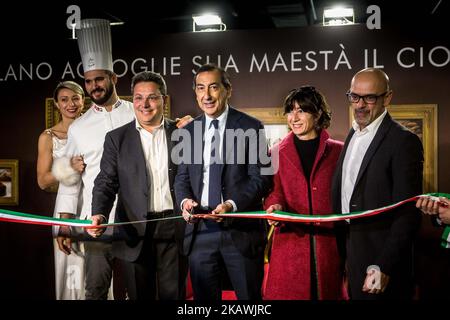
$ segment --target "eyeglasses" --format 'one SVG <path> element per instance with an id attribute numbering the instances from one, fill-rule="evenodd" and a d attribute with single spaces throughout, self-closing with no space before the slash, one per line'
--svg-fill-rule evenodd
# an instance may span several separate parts
<path id="1" fill-rule="evenodd" d="M 370 95 L 361 96 L 357 94 L 353 93 L 349 91 L 349 92 L 346 93 L 349 102 L 353 103 L 357 103 L 360 101 L 361 97 L 365 103 L 369 104 L 373 104 L 377 102 L 378 98 L 379 98 L 386 95 L 389 92 L 387 91 L 379 95 L 370 94 Z"/>
<path id="2" fill-rule="evenodd" d="M 140 103 L 144 102 L 148 100 L 152 103 L 154 103 L 158 102 L 161 97 L 164 97 L 164 95 L 158 95 L 152 94 L 145 97 L 140 95 L 136 95 L 133 97 L 133 101 L 136 103 Z"/>

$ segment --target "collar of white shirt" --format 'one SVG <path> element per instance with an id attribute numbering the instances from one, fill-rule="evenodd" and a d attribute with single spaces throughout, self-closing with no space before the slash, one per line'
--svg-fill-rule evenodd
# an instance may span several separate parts
<path id="1" fill-rule="evenodd" d="M 359 135 L 360 135 L 364 134 L 373 132 L 372 133 L 377 131 L 387 113 L 387 109 L 385 109 L 384 112 L 369 125 L 362 130 L 360 130 L 360 128 L 358 124 L 357 124 L 355 120 L 353 120 L 352 125 L 353 129 L 354 129 L 356 134 Z"/>
<path id="2" fill-rule="evenodd" d="M 139 132 L 142 129 L 146 130 L 141 126 L 141 125 L 138 120 L 139 119 L 135 119 L 135 122 L 136 128 Z M 159 126 L 154 128 L 154 130 L 157 130 L 163 128 L 164 122 L 164 117 L 162 117 L 161 124 L 160 122 Z"/>
<path id="3" fill-rule="evenodd" d="M 225 108 L 224 112 L 217 118 L 215 118 L 219 121 L 218 125 L 219 131 L 222 131 L 222 127 L 223 129 L 225 126 L 229 110 L 229 106 L 227 105 Z M 206 114 L 205 115 L 205 125 L 206 131 L 208 131 L 211 123 L 214 118 L 211 117 Z"/>
<path id="4" fill-rule="evenodd" d="M 102 106 L 98 106 L 97 104 L 93 103 L 92 102 L 92 106 L 95 112 L 101 113 L 103 112 L 107 112 L 106 108 Z M 113 110 L 120 106 L 122 104 L 122 100 L 120 98 L 113 104 L 112 109 Z"/>

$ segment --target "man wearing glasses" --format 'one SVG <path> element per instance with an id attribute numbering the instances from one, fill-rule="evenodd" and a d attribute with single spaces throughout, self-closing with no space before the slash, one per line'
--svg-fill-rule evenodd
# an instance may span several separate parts
<path id="1" fill-rule="evenodd" d="M 422 193 L 423 148 L 418 137 L 393 120 L 386 109 L 392 98 L 393 93 L 389 85 L 389 78 L 381 69 L 367 68 L 356 73 L 352 80 L 347 96 L 353 110 L 354 120 L 338 163 L 334 177 L 332 190 L 334 211 L 345 213 L 379 208 Z M 350 298 L 355 299 L 373 300 L 382 299 L 411 299 L 413 294 L 412 263 L 413 240 L 420 226 L 420 212 L 411 204 L 407 204 L 383 214 L 368 218 L 352 220 L 346 223 L 346 267 Z"/>
<path id="2" fill-rule="evenodd" d="M 171 138 L 172 133 L 177 127 L 176 122 L 163 117 L 164 107 L 168 100 L 166 83 L 161 75 L 148 71 L 144 71 L 135 75 L 132 80 L 133 105 L 136 119 L 125 125 L 108 133 L 105 139 L 104 149 L 100 165 L 100 172 L 94 182 L 92 206 L 92 219 L 94 226 L 107 222 L 115 199 L 118 194 L 115 222 L 126 222 L 150 219 L 158 219 L 154 222 L 114 227 L 115 240 L 112 245 L 112 254 L 122 262 L 128 296 L 132 300 L 175 300 L 184 299 L 187 270 L 187 260 L 181 254 L 185 223 L 182 219 L 175 220 L 173 184 L 177 169 L 170 156 L 173 145 Z M 105 228 L 88 229 L 89 234 L 95 238 L 101 237 Z"/>

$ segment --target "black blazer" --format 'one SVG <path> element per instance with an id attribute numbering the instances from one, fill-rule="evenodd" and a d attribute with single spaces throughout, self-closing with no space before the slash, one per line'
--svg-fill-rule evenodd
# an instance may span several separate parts
<path id="1" fill-rule="evenodd" d="M 419 138 L 414 134 L 393 120 L 387 113 L 381 124 L 363 159 L 355 184 L 349 206 L 351 212 L 379 208 L 411 197 L 422 193 L 423 149 Z M 346 248 L 347 264 L 350 274 L 349 283 L 352 294 L 360 294 L 366 272 L 366 268 L 371 265 L 378 265 L 380 270 L 391 277 L 387 292 L 393 293 L 397 290 L 407 290 L 405 284 L 411 281 L 412 265 L 412 251 L 414 238 L 419 227 L 421 218 L 420 211 L 412 204 L 407 204 L 397 209 L 369 218 L 351 220 Z M 333 207 L 335 213 L 341 212 L 341 196 L 342 168 L 345 155 L 354 130 L 351 129 L 347 138 L 336 169 L 332 184 Z"/>
<path id="2" fill-rule="evenodd" d="M 246 162 L 239 165 L 237 161 L 238 153 L 234 142 L 233 152 L 226 152 L 226 133 L 224 133 L 223 153 L 229 160 L 233 157 L 233 164 L 224 164 L 222 168 L 222 193 L 224 201 L 230 199 L 234 201 L 239 212 L 262 210 L 262 200 L 268 193 L 272 183 L 272 175 L 261 175 L 261 168 L 268 166 L 261 163 L 248 164 L 249 156 L 258 155 L 258 144 L 250 143 L 251 139 L 246 138 L 244 146 Z M 192 164 L 184 163 L 179 165 L 174 185 L 175 189 L 177 208 L 180 209 L 182 200 L 188 198 L 195 200 L 200 206 L 203 183 L 203 138 L 205 123 L 205 116 L 201 115 L 185 127 L 192 140 L 186 139 L 182 142 L 184 149 L 190 151 L 190 160 Z M 266 239 L 265 221 L 258 219 L 228 219 L 227 224 L 230 229 L 234 244 L 243 255 L 251 257 L 263 252 Z M 226 124 L 226 129 L 253 129 L 258 139 L 260 135 L 260 130 L 264 128 L 260 121 L 229 106 L 229 111 Z M 187 224 L 184 243 L 185 254 L 189 254 L 198 224 Z M 202 148 L 196 152 L 195 148 L 190 147 L 196 144 Z M 194 163 L 195 159 L 199 159 L 198 163 Z M 267 155 L 267 145 L 264 151 Z"/>
<path id="3" fill-rule="evenodd" d="M 94 182 L 92 206 L 92 214 L 104 214 L 107 218 L 118 193 L 118 201 L 115 216 L 115 222 L 127 222 L 147 219 L 149 188 L 149 177 L 146 168 L 146 162 L 139 133 L 136 129 L 135 120 L 108 133 L 105 138 L 104 149 L 100 166 L 100 172 Z M 156 230 L 151 230 L 153 238 L 171 239 L 175 236 L 181 251 L 185 222 L 181 219 L 154 223 L 144 223 L 114 227 L 114 233 L 113 252 L 115 256 L 128 261 L 136 261 L 141 251 L 146 228 L 156 228 Z M 165 118 L 164 125 L 168 148 L 168 172 L 172 198 L 174 206 L 176 206 L 173 185 L 177 169 L 170 156 L 173 145 L 170 137 L 176 126 L 174 121 Z"/>

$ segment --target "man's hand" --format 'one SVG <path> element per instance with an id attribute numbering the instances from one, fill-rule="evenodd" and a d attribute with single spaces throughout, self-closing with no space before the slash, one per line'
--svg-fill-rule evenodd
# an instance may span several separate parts
<path id="1" fill-rule="evenodd" d="M 72 168 L 79 173 L 82 174 L 86 166 L 85 162 L 84 164 L 84 160 L 83 156 L 75 156 L 71 158 L 70 163 Z"/>
<path id="2" fill-rule="evenodd" d="M 69 226 L 59 226 L 57 238 L 57 242 L 59 250 L 63 252 L 64 254 L 69 255 L 71 254 L 71 247 L 72 249 L 71 240 L 71 227 Z M 59 213 L 60 218 L 65 219 L 74 219 L 75 215 L 71 213 L 68 213 L 63 212 Z"/>
<path id="3" fill-rule="evenodd" d="M 183 208 L 182 213 L 182 215 L 184 219 L 187 223 L 195 223 L 197 219 L 192 216 L 192 212 L 194 208 L 198 206 L 198 205 L 194 200 L 190 199 L 185 199 L 187 200 L 184 200 L 182 208 Z"/>
<path id="4" fill-rule="evenodd" d="M 416 205 L 416 207 L 420 209 L 423 213 L 430 215 L 434 215 L 438 214 L 439 206 L 439 202 L 432 199 L 433 198 L 427 197 L 421 197 L 417 200 Z"/>
<path id="5" fill-rule="evenodd" d="M 416 207 L 420 209 L 424 213 L 430 215 L 438 215 L 439 219 L 445 224 L 450 225 L 450 200 L 444 197 L 440 197 L 439 200 L 434 199 L 430 197 L 420 197 L 416 203 Z"/>
<path id="6" fill-rule="evenodd" d="M 59 229 L 57 238 L 57 242 L 59 250 L 63 252 L 64 254 L 69 255 L 71 254 L 71 230 L 69 226 L 59 226 Z"/>
<path id="7" fill-rule="evenodd" d="M 449 225 L 450 225 L 450 200 L 446 198 L 442 197 L 440 198 L 439 217 L 439 218 L 444 224 Z"/>
<path id="8" fill-rule="evenodd" d="M 195 119 L 190 116 L 191 115 L 187 115 L 181 118 L 177 118 L 175 119 L 177 128 L 182 128 L 186 126 L 188 124 L 193 120 Z"/>
<path id="9" fill-rule="evenodd" d="M 94 238 L 98 238 L 99 237 L 104 233 L 105 229 L 104 227 L 100 228 L 90 228 L 86 229 L 87 233 Z M 101 225 L 101 224 L 106 222 L 106 220 L 104 216 L 100 214 L 96 214 L 98 215 L 94 215 L 91 217 L 92 225 L 95 226 Z"/>
<path id="10" fill-rule="evenodd" d="M 380 271 L 380 268 L 377 266 L 369 266 L 367 269 L 367 274 L 363 284 L 362 291 L 372 294 L 379 294 L 384 292 L 389 282 L 389 276 Z"/>
<path id="11" fill-rule="evenodd" d="M 281 205 L 279 204 L 273 204 L 275 205 L 271 205 L 268 209 L 267 207 L 266 213 L 271 214 L 275 211 L 282 211 L 283 209 Z M 271 225 L 278 226 L 280 222 L 278 221 L 268 219 L 267 222 L 268 220 L 269 225 Z"/>
<path id="12" fill-rule="evenodd" d="M 217 222 L 222 222 L 223 220 L 223 218 L 221 217 L 213 216 L 217 214 L 222 214 L 228 212 L 233 212 L 233 205 L 229 202 L 225 201 L 225 202 L 218 205 L 215 209 L 211 211 L 211 215 L 208 215 L 204 217 L 207 219 L 213 220 Z"/>

